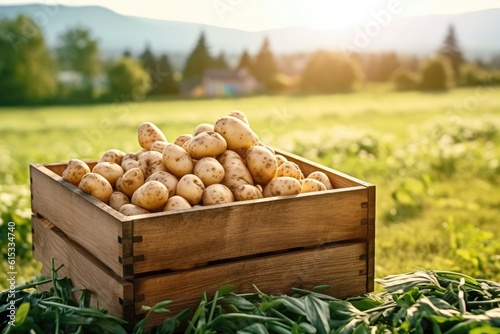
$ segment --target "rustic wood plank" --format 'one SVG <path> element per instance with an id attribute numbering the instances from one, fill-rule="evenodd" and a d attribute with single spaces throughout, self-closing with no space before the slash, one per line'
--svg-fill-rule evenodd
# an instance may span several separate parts
<path id="1" fill-rule="evenodd" d="M 158 275 L 139 278 L 135 281 L 136 309 L 137 314 L 142 313 L 140 309 L 142 305 L 151 306 L 163 300 L 174 300 L 168 307 L 173 314 L 189 307 L 196 308 L 203 293 L 206 292 L 210 298 L 219 286 L 227 284 L 235 285 L 238 293 L 254 292 L 252 283 L 266 293 L 275 295 L 290 293 L 292 287 L 310 289 L 317 285 L 324 284 L 330 284 L 332 288 L 323 292 L 341 298 L 360 295 L 366 292 L 366 263 L 363 259 L 366 255 L 366 243 L 362 242 L 328 247 L 297 251 L 254 259 L 204 267 L 171 274 Z M 148 326 L 159 324 L 165 315 L 155 315 L 148 319 Z"/>
<path id="2" fill-rule="evenodd" d="M 374 185 L 367 187 L 368 193 L 368 222 L 367 226 L 368 230 L 367 232 L 368 244 L 367 273 L 367 291 L 374 291 L 375 265 L 375 237 L 376 215 L 376 187 Z"/>
<path id="3" fill-rule="evenodd" d="M 121 278 L 110 270 L 95 257 L 75 242 L 70 240 L 48 220 L 34 216 L 32 217 L 33 231 L 33 251 L 35 259 L 43 263 L 42 273 L 50 277 L 51 271 L 51 258 L 54 258 L 56 266 L 63 264 L 64 266 L 59 272 L 59 277 L 68 276 L 76 288 L 85 288 L 91 291 L 92 295 L 91 302 L 92 306 L 107 309 L 110 314 L 119 317 L 123 317 L 125 312 L 134 302 L 134 297 L 133 284 Z"/>
<path id="4" fill-rule="evenodd" d="M 367 201 L 367 190 L 363 187 L 347 189 L 341 189 L 290 196 L 285 196 L 219 205 L 163 214 L 138 216 L 134 223 L 134 236 L 142 236 L 142 242 L 134 243 L 134 257 L 140 256 L 141 261 L 134 262 L 134 274 L 157 270 L 177 268 L 192 264 L 289 249 L 295 247 L 314 246 L 330 242 L 368 238 L 366 225 L 367 209 L 361 205 Z"/>
<path id="5" fill-rule="evenodd" d="M 123 239 L 122 230 L 124 225 L 131 224 L 130 220 L 107 205 L 82 191 L 70 183 L 63 180 L 59 175 L 39 164 L 32 164 L 30 168 L 32 203 L 32 210 L 48 219 L 70 238 L 76 241 L 119 275 L 123 275 L 123 268 L 118 259 L 128 255 L 123 253 L 123 245 L 119 242 L 119 238 Z M 52 164 L 51 168 L 57 171 L 65 164 Z"/>

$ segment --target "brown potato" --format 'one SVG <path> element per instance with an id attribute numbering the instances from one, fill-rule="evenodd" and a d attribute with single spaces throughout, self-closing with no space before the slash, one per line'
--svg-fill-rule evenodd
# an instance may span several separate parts
<path id="1" fill-rule="evenodd" d="M 194 131 L 193 136 L 197 136 L 199 134 L 203 132 L 214 131 L 214 125 L 207 123 L 202 123 L 197 126 L 196 127 Z"/>
<path id="2" fill-rule="evenodd" d="M 126 204 L 130 204 L 130 201 L 127 195 L 122 192 L 118 191 L 114 191 L 110 197 L 109 202 L 109 206 L 118 211 L 119 211 L 122 206 Z"/>
<path id="3" fill-rule="evenodd" d="M 150 213 L 149 211 L 143 208 L 137 206 L 133 204 L 124 204 L 119 210 L 119 212 L 126 216 L 130 216 L 146 214 Z"/>
<path id="4" fill-rule="evenodd" d="M 193 135 L 189 134 L 183 134 L 178 137 L 177 138 L 174 143 L 175 144 L 182 147 L 186 142 L 193 138 Z"/>
<path id="5" fill-rule="evenodd" d="M 246 184 L 241 184 L 233 189 L 233 193 L 235 201 L 240 201 L 247 200 L 263 198 L 262 190 L 255 186 L 250 185 Z"/>
<path id="6" fill-rule="evenodd" d="M 275 156 L 277 160 L 278 164 L 278 166 L 282 166 L 280 165 L 287 161 L 288 161 L 287 158 L 280 154 L 276 154 Z"/>
<path id="7" fill-rule="evenodd" d="M 170 197 L 167 202 L 163 210 L 164 211 L 174 211 L 183 210 L 191 208 L 191 206 L 188 201 L 184 198 L 180 196 L 176 195 L 175 195 L 171 197 Z"/>
<path id="8" fill-rule="evenodd" d="M 120 183 L 122 192 L 126 194 L 130 198 L 137 189 L 144 184 L 144 175 L 141 170 L 142 169 L 136 168 L 132 168 L 126 172 L 122 177 Z"/>
<path id="9" fill-rule="evenodd" d="M 105 162 L 100 162 L 96 164 L 92 170 L 92 172 L 99 174 L 106 178 L 113 187 L 115 187 L 115 186 L 117 179 L 121 177 L 124 173 L 124 172 L 123 168 L 119 165 L 113 162 L 109 162 L 103 161 Z"/>
<path id="10" fill-rule="evenodd" d="M 112 162 L 121 165 L 122 160 L 126 153 L 122 151 L 117 149 L 110 149 L 105 152 L 101 157 L 99 161 L 100 162 Z"/>
<path id="11" fill-rule="evenodd" d="M 284 161 L 278 168 L 277 172 L 277 176 L 289 176 L 295 178 L 299 180 L 301 179 L 301 172 L 300 168 L 296 163 L 289 161 Z"/>
<path id="12" fill-rule="evenodd" d="M 96 173 L 91 172 L 84 175 L 81 180 L 79 187 L 81 189 L 85 192 L 88 193 L 99 200 L 107 204 L 109 203 L 109 199 L 113 192 L 113 188 L 106 178 Z"/>
<path id="13" fill-rule="evenodd" d="M 258 144 L 259 140 L 257 135 L 253 131 L 246 123 L 239 119 L 235 117 L 231 116 L 226 116 L 218 119 L 214 126 L 214 130 L 223 136 L 227 143 L 227 148 L 231 150 L 245 149 Z"/>
<path id="14" fill-rule="evenodd" d="M 324 184 L 326 189 L 329 190 L 333 189 L 333 187 L 327 175 L 323 172 L 319 171 L 315 171 L 315 172 L 310 173 L 307 178 L 317 180 Z"/>
<path id="15" fill-rule="evenodd" d="M 193 173 L 201 179 L 205 186 L 208 186 L 212 184 L 219 183 L 224 179 L 225 172 L 223 166 L 215 158 L 209 157 L 204 157 L 198 161 L 194 167 Z"/>
<path id="16" fill-rule="evenodd" d="M 71 159 L 62 174 L 62 178 L 67 181 L 72 183 L 73 185 L 78 186 L 82 178 L 85 174 L 90 173 L 90 169 L 88 165 L 84 161 L 77 159 Z"/>
<path id="17" fill-rule="evenodd" d="M 204 205 L 212 205 L 226 203 L 234 202 L 234 198 L 233 194 L 229 188 L 221 184 L 212 184 L 206 188 L 203 192 L 202 201 Z"/>
<path id="18" fill-rule="evenodd" d="M 162 153 L 164 148 L 168 143 L 165 141 L 156 141 L 151 145 L 150 150 L 151 151 L 155 151 L 161 153 Z"/>
<path id="19" fill-rule="evenodd" d="M 219 157 L 219 161 L 223 167 L 225 172 L 224 177 L 221 183 L 231 189 L 242 184 L 248 184 L 252 185 L 254 184 L 252 176 L 250 172 L 244 162 L 242 158 L 236 153 L 232 151 L 228 150 Z"/>
<path id="20" fill-rule="evenodd" d="M 255 182 L 256 183 L 264 185 L 270 182 L 276 175 L 278 167 L 276 158 L 272 152 L 265 147 L 261 146 L 253 146 L 248 149 L 245 155 L 245 161 L 248 168 Z"/>
<path id="21" fill-rule="evenodd" d="M 121 166 L 125 172 L 133 168 L 139 167 L 138 166 L 138 157 L 136 153 L 132 152 L 128 153 L 123 157 L 121 162 Z"/>
<path id="22" fill-rule="evenodd" d="M 179 178 L 187 174 L 191 174 L 193 172 L 194 164 L 192 159 L 188 152 L 181 147 L 177 145 L 173 144 L 167 144 L 163 152 L 163 162 L 168 171 L 172 174 Z"/>
<path id="23" fill-rule="evenodd" d="M 200 159 L 204 157 L 215 157 L 223 153 L 227 149 L 227 144 L 225 140 L 219 133 L 212 131 L 205 131 L 200 133 L 187 142 L 182 146 L 186 148 L 186 150 L 193 159 Z"/>
<path id="24" fill-rule="evenodd" d="M 235 117 L 239 119 L 248 125 L 250 125 L 247 116 L 241 111 L 237 110 L 233 110 L 229 115 L 230 116 Z"/>
<path id="25" fill-rule="evenodd" d="M 302 180 L 301 181 L 301 193 L 314 192 L 319 191 L 326 190 L 326 188 L 324 184 L 319 181 L 315 179 L 306 178 Z"/>
<path id="26" fill-rule="evenodd" d="M 199 177 L 193 174 L 185 174 L 179 181 L 177 185 L 176 192 L 177 195 L 181 196 L 187 200 L 191 206 L 201 203 L 202 198 L 205 187 L 203 183 Z"/>
<path id="27" fill-rule="evenodd" d="M 154 124 L 150 122 L 144 122 L 139 126 L 138 131 L 138 141 L 140 146 L 149 151 L 152 144 L 157 141 L 162 141 L 166 142 L 167 141 L 166 137 L 160 129 Z"/>
<path id="28" fill-rule="evenodd" d="M 164 207 L 168 199 L 168 190 L 165 185 L 158 181 L 149 181 L 145 183 L 134 192 L 131 199 L 131 203 L 152 212 L 163 210 Z"/>
<path id="29" fill-rule="evenodd" d="M 270 181 L 265 187 L 263 192 L 263 196 L 266 197 L 286 195 L 295 195 L 301 193 L 301 183 L 296 179 L 291 177 L 285 176 L 281 176 L 283 177 L 278 177 Z"/>
<path id="30" fill-rule="evenodd" d="M 169 197 L 173 197 L 176 193 L 176 189 L 178 181 L 178 179 L 173 175 L 165 171 L 157 171 L 149 176 L 146 180 L 146 182 L 156 180 L 154 181 L 158 181 L 162 183 L 166 186 L 169 191 Z"/>
<path id="31" fill-rule="evenodd" d="M 167 169 L 163 162 L 163 158 L 162 153 L 155 151 L 148 151 L 140 157 L 138 162 L 138 166 L 144 174 L 144 178 L 148 178 L 152 174 L 158 171 L 166 171 Z"/>

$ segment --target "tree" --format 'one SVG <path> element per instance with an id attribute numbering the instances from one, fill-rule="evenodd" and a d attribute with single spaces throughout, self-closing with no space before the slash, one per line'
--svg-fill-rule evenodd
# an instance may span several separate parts
<path id="1" fill-rule="evenodd" d="M 153 71 L 156 67 L 157 63 L 155 57 L 150 48 L 149 44 L 147 44 L 144 51 L 143 52 L 139 57 L 145 70 L 149 72 L 149 71 Z"/>
<path id="2" fill-rule="evenodd" d="M 253 74 L 255 71 L 255 67 L 251 58 L 247 51 L 248 50 L 244 50 L 239 60 L 237 67 L 237 69 L 245 68 L 250 72 Z"/>
<path id="3" fill-rule="evenodd" d="M 405 67 L 401 67 L 394 71 L 391 77 L 391 81 L 393 82 L 394 86 L 397 91 L 404 91 L 413 90 L 417 88 L 419 83 L 417 74 L 411 70 Z"/>
<path id="4" fill-rule="evenodd" d="M 179 91 L 178 82 L 175 80 L 173 70 L 169 61 L 168 56 L 165 54 L 160 57 L 154 72 L 153 73 L 149 72 L 152 79 L 152 94 L 162 94 L 160 95 L 177 94 Z"/>
<path id="5" fill-rule="evenodd" d="M 183 73 L 183 77 L 187 80 L 195 78 L 200 78 L 204 75 L 205 70 L 211 67 L 213 63 L 213 59 L 210 55 L 207 45 L 206 44 L 205 35 L 202 31 L 194 49 L 188 57 L 185 65 Z"/>
<path id="6" fill-rule="evenodd" d="M 113 99 L 126 100 L 142 100 L 151 87 L 151 80 L 149 75 L 143 68 L 140 62 L 130 57 L 123 57 L 112 64 L 107 71 L 109 82 L 109 94 Z"/>
<path id="7" fill-rule="evenodd" d="M 420 88 L 423 90 L 430 90 L 434 91 L 443 90 L 447 90 L 450 85 L 450 80 L 453 75 L 451 65 L 449 59 L 446 57 L 439 56 L 431 59 L 426 62 L 423 66 L 421 72 L 421 77 Z"/>
<path id="8" fill-rule="evenodd" d="M 0 104 L 37 103 L 55 97 L 57 90 L 57 74 L 55 62 L 52 55 L 46 45 L 41 29 L 27 16 L 22 15 L 12 20 L 0 20 L 0 66 Z"/>
<path id="9" fill-rule="evenodd" d="M 268 38 L 265 38 L 262 46 L 255 59 L 255 74 L 258 80 L 262 82 L 268 89 L 272 89 L 275 82 L 276 77 L 279 72 L 277 64 L 271 51 L 269 42 Z"/>
<path id="10" fill-rule="evenodd" d="M 94 92 L 92 82 L 95 77 L 102 73 L 102 64 L 97 40 L 92 37 L 90 31 L 83 27 L 77 27 L 68 30 L 59 36 L 59 45 L 56 50 L 61 69 L 74 71 L 81 74 L 83 81 L 83 86 L 79 93 L 87 97 L 92 97 Z"/>
<path id="11" fill-rule="evenodd" d="M 211 65 L 215 68 L 220 68 L 225 69 L 229 68 L 229 67 L 225 58 L 225 56 L 224 52 L 221 52 L 218 57 L 216 57 L 213 61 L 213 65 Z"/>
<path id="12" fill-rule="evenodd" d="M 307 91 L 323 93 L 328 93 L 347 92 L 352 90 L 355 82 L 361 78 L 361 72 L 358 64 L 353 60 L 348 60 L 341 55 L 318 50 L 309 60 L 302 74 L 302 88 Z"/>
<path id="13" fill-rule="evenodd" d="M 447 57 L 450 61 L 455 78 L 458 78 L 460 66 L 464 61 L 461 49 L 460 49 L 453 25 L 449 25 L 448 30 L 442 45 L 439 51 L 440 54 Z"/>

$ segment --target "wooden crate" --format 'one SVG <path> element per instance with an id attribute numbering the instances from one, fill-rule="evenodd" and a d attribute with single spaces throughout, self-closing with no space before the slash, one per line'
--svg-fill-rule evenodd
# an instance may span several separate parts
<path id="1" fill-rule="evenodd" d="M 238 286 L 240 292 L 252 291 L 252 283 L 269 293 L 288 293 L 293 286 L 311 288 L 318 284 L 329 284 L 333 286 L 331 294 L 340 298 L 373 291 L 375 215 L 375 186 L 285 152 L 276 150 L 300 166 L 304 174 L 319 170 L 328 175 L 335 189 L 321 192 L 277 197 L 195 208 L 180 212 L 167 212 L 127 217 L 60 178 L 66 164 L 31 165 L 31 181 L 34 257 L 44 263 L 45 274 L 49 269 L 50 257 L 66 265 L 65 269 L 76 285 L 85 286 L 95 293 L 94 300 L 102 307 L 108 308 L 112 314 L 135 320 L 141 317 L 140 307 L 166 299 L 175 300 L 173 310 L 180 310 L 187 306 L 195 306 L 203 292 L 213 293 L 218 286 L 230 283 Z M 207 264 L 188 270 L 180 270 L 194 264 Z M 89 162 L 91 169 L 95 162 Z"/>

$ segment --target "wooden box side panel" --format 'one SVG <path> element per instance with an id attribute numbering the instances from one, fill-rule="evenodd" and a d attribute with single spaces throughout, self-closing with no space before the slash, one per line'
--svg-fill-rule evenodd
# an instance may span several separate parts
<path id="1" fill-rule="evenodd" d="M 375 251 L 376 211 L 376 186 L 371 186 L 367 188 L 368 194 L 368 217 L 367 224 L 368 232 L 367 230 L 368 238 L 368 247 L 367 270 L 367 291 L 374 291 L 375 265 Z"/>
<path id="2" fill-rule="evenodd" d="M 332 242 L 367 238 L 367 209 L 364 204 L 367 200 L 367 188 L 360 187 L 315 193 L 303 194 L 293 197 L 286 197 L 234 203 L 190 210 L 180 213 L 167 214 L 134 220 L 134 236 L 142 241 L 134 243 L 134 268 L 135 274 L 164 269 L 173 269 L 194 264 L 284 250 L 297 247 L 314 246 Z"/>
<path id="3" fill-rule="evenodd" d="M 204 291 L 212 298 L 217 288 L 226 284 L 236 285 L 238 293 L 255 292 L 252 283 L 266 293 L 276 295 L 291 292 L 292 287 L 311 289 L 315 286 L 322 284 L 330 284 L 332 288 L 324 292 L 339 298 L 359 295 L 366 292 L 366 242 L 355 243 L 297 251 L 254 259 L 204 267 L 176 273 L 140 278 L 133 283 L 136 297 L 136 313 L 140 314 L 141 305 L 151 306 L 163 300 L 174 300 L 169 308 L 174 314 L 188 307 L 196 308 Z M 154 325 L 161 322 L 162 316 L 152 316 L 147 325 Z"/>
<path id="4" fill-rule="evenodd" d="M 34 216 L 32 217 L 33 235 L 33 252 L 34 258 L 43 263 L 42 273 L 50 278 L 51 268 L 51 258 L 54 258 L 56 266 L 65 265 L 59 272 L 59 277 L 68 276 L 76 288 L 86 288 L 92 293 L 91 304 L 95 307 L 104 308 L 108 310 L 110 314 L 119 317 L 128 316 L 130 318 L 133 314 L 132 306 L 134 301 L 133 284 L 119 277 L 110 271 L 105 265 L 101 263 L 92 255 L 76 243 L 70 240 L 52 224 L 48 220 Z"/>
<path id="5" fill-rule="evenodd" d="M 131 239 L 131 222 L 121 222 L 113 209 L 64 180 L 57 174 L 41 165 L 30 165 L 32 208 L 33 212 L 46 218 L 65 234 L 77 242 L 98 258 L 116 273 L 122 275 L 123 267 L 119 260 L 130 256 L 124 241 Z M 63 164 L 53 164 L 52 168 L 66 166 Z M 127 231 L 130 236 L 126 237 Z"/>

